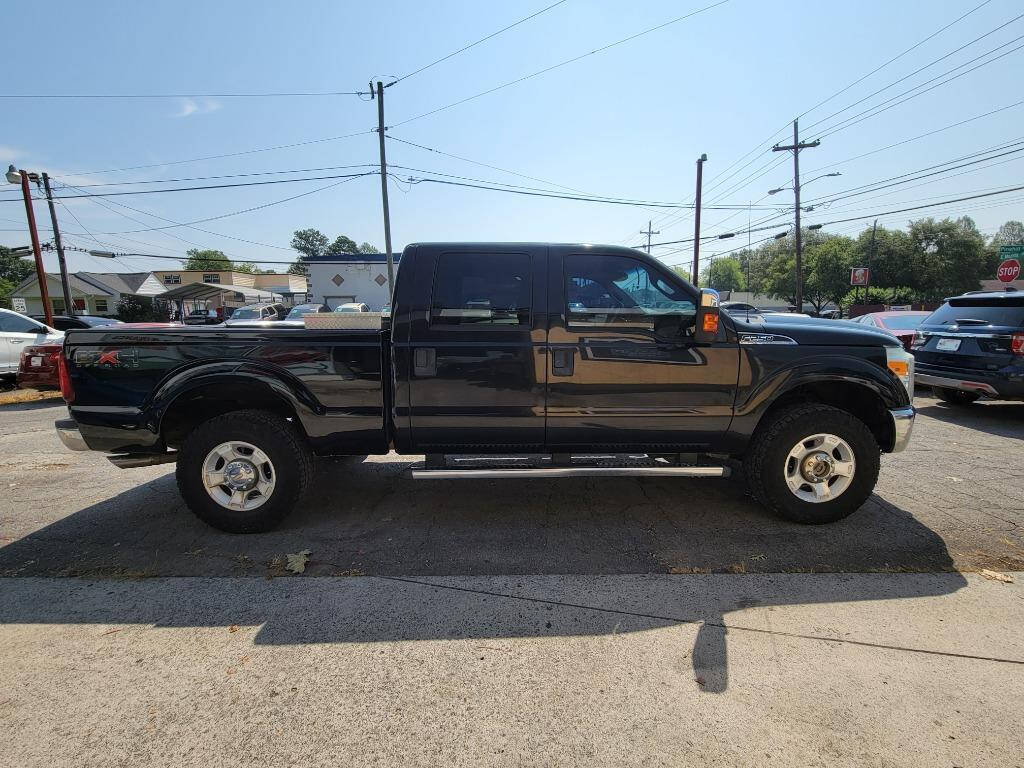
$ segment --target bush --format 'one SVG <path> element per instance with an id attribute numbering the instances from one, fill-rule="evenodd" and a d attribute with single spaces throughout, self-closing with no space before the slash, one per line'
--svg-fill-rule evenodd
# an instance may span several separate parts
<path id="1" fill-rule="evenodd" d="M 154 302 L 153 298 L 128 295 L 122 295 L 118 303 L 116 317 L 124 322 L 165 322 L 169 319 L 166 310 L 160 303 Z"/>

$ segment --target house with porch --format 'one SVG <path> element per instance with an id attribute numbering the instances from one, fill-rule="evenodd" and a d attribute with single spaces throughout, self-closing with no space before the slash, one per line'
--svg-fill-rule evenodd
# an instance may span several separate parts
<path id="1" fill-rule="evenodd" d="M 160 297 L 166 290 L 152 272 L 132 273 L 109 273 L 77 272 L 69 274 L 69 285 L 74 313 L 101 316 L 115 316 L 122 296 L 129 295 L 147 298 Z M 12 307 L 27 314 L 45 314 L 37 277 L 32 275 L 17 286 L 11 294 Z M 47 273 L 46 278 L 47 289 L 53 314 L 68 314 L 72 312 L 65 305 L 59 273 Z"/>

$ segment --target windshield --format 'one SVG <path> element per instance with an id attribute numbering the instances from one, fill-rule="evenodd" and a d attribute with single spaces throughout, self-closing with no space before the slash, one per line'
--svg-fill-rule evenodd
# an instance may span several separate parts
<path id="1" fill-rule="evenodd" d="M 913 330 L 919 327 L 927 315 L 923 314 L 910 314 L 906 315 L 901 315 L 885 316 L 878 318 L 884 327 L 891 330 Z"/>
<path id="2" fill-rule="evenodd" d="M 981 298 L 967 297 L 950 300 L 925 319 L 924 325 L 990 325 L 995 326 L 1024 327 L 1024 296 L 1009 298 Z"/>
<path id="3" fill-rule="evenodd" d="M 305 315 L 318 313 L 320 310 L 320 305 L 298 305 L 290 310 L 286 318 L 287 319 L 299 319 Z"/>
<path id="4" fill-rule="evenodd" d="M 231 320 L 248 319 L 259 319 L 261 315 L 260 309 L 246 308 L 242 308 L 235 311 L 231 316 Z"/>

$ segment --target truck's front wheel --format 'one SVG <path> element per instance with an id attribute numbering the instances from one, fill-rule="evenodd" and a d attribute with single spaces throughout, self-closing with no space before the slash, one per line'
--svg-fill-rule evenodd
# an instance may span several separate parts
<path id="1" fill-rule="evenodd" d="M 849 515 L 859 508 L 873 491 L 878 476 L 880 451 L 875 437 L 864 423 L 849 413 L 827 405 L 812 403 L 794 406 L 771 415 L 755 434 L 744 465 L 749 487 L 757 500 L 786 519 L 803 524 L 819 524 L 837 521 Z"/>
<path id="2" fill-rule="evenodd" d="M 312 472 L 312 458 L 308 446 L 293 424 L 276 414 L 264 411 L 247 410 L 227 413 L 202 423 L 191 432 L 180 448 L 177 464 L 177 479 L 180 491 L 189 508 L 203 521 L 220 530 L 232 533 L 249 533 L 271 531 L 290 512 L 304 492 Z"/>

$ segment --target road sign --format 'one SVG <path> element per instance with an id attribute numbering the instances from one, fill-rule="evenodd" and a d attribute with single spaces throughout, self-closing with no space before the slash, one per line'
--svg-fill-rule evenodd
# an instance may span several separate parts
<path id="1" fill-rule="evenodd" d="M 1008 283 L 1014 281 L 1020 276 L 1021 270 L 1021 264 L 1016 258 L 1008 258 L 1003 261 L 997 269 L 996 275 L 999 281 Z"/>
<path id="2" fill-rule="evenodd" d="M 1024 258 L 1024 244 L 1019 244 L 1015 245 L 1000 245 L 999 252 L 1000 259 L 1009 259 L 1013 258 L 1020 259 Z"/>
<path id="3" fill-rule="evenodd" d="M 870 272 L 869 268 L 863 267 L 858 268 L 852 268 L 850 274 L 850 284 L 854 286 L 865 286 L 869 284 L 869 280 Z"/>
<path id="4" fill-rule="evenodd" d="M 26 299 L 19 297 L 12 297 L 12 310 L 23 313 L 27 311 Z"/>

